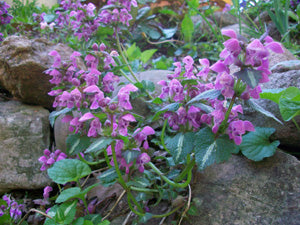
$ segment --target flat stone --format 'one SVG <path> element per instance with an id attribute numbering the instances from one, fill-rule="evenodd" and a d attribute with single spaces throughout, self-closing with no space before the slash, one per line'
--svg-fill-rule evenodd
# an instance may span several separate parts
<path id="1" fill-rule="evenodd" d="M 50 183 L 50 181 L 46 173 L 40 171 L 41 164 L 38 160 L 39 157 L 43 155 L 43 150 L 50 147 L 50 129 L 48 120 L 49 112 L 45 109 L 39 106 L 31 106 L 23 104 L 17 101 L 12 101 L 4 102 L 4 101 L 0 103 L 0 194 L 14 189 L 37 189 L 42 188 Z"/>

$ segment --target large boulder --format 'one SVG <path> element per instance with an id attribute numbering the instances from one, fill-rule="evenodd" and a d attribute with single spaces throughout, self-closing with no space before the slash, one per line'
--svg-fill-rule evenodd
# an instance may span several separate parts
<path id="1" fill-rule="evenodd" d="M 41 164 L 39 163 L 38 158 L 43 155 L 43 150 L 50 147 L 50 129 L 48 120 L 49 112 L 45 109 L 39 106 L 33 106 L 25 105 L 17 101 L 2 101 L 0 104 L 0 193 L 2 193 L 14 189 L 37 189 L 46 186 L 50 181 L 46 174 L 40 171 Z"/>
<path id="2" fill-rule="evenodd" d="M 294 157 L 288 154 L 278 151 L 275 155 L 260 162 L 253 162 L 240 155 L 233 155 L 229 161 L 222 164 L 214 165 L 209 167 L 202 172 L 198 172 L 195 176 L 195 182 L 192 187 L 193 199 L 193 203 L 197 208 L 197 216 L 189 216 L 189 224 L 200 224 L 204 225 L 223 224 L 267 224 L 278 225 L 285 224 L 294 225 L 299 224 L 300 218 L 300 162 Z"/>
<path id="3" fill-rule="evenodd" d="M 47 94 L 53 86 L 49 81 L 52 77 L 44 73 L 53 63 L 53 57 L 48 55 L 52 50 L 56 50 L 61 56 L 62 61 L 67 61 L 73 52 L 71 48 L 63 44 L 55 44 L 43 38 L 35 39 L 31 40 L 26 37 L 18 36 L 10 36 L 4 40 L 0 46 L 0 85 L 11 93 L 16 98 L 24 103 L 38 105 L 51 109 L 54 98 Z M 82 61 L 80 60 L 79 65 L 84 66 Z"/>
<path id="4" fill-rule="evenodd" d="M 236 24 L 239 22 L 238 17 L 236 17 L 227 12 L 217 11 L 216 11 L 212 17 L 212 19 L 216 21 L 219 27 L 223 28 L 224 27 Z"/>

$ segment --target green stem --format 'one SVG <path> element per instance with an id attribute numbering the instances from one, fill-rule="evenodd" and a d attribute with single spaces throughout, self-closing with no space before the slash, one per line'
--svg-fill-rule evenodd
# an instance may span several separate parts
<path id="1" fill-rule="evenodd" d="M 188 153 L 187 158 L 187 165 L 183 171 L 173 180 L 176 182 L 178 182 L 184 179 L 188 173 L 192 170 L 195 164 L 195 160 L 194 158 L 191 162 L 190 160 L 190 156 Z"/>
<path id="2" fill-rule="evenodd" d="M 125 182 L 123 178 L 120 170 L 118 164 L 115 149 L 115 143 L 114 141 L 111 145 L 112 153 L 113 157 L 114 165 L 115 168 L 119 178 L 118 180 L 120 184 L 124 189 L 127 193 L 127 195 L 131 198 L 133 202 L 137 207 L 139 210 L 143 212 L 143 210 L 142 208 L 133 196 Z"/>
<path id="3" fill-rule="evenodd" d="M 154 215 L 151 217 L 156 218 L 161 218 L 166 217 L 172 214 L 181 208 L 183 206 L 180 206 L 167 213 L 159 215 Z"/>
<path id="4" fill-rule="evenodd" d="M 167 118 L 164 122 L 164 123 L 161 135 L 161 143 L 165 151 L 167 151 L 170 155 L 170 152 L 167 148 L 164 142 L 164 136 L 166 128 L 166 126 L 168 121 Z"/>
<path id="5" fill-rule="evenodd" d="M 166 217 L 170 215 L 180 209 L 183 206 L 180 206 L 176 208 L 171 211 L 164 214 L 158 215 L 152 215 L 153 218 L 161 218 Z M 131 203 L 131 200 L 129 196 L 127 196 L 128 202 L 129 207 L 131 211 L 135 214 L 140 216 L 144 216 L 146 214 L 142 213 L 141 213 L 134 209 L 134 208 Z"/>
<path id="6" fill-rule="evenodd" d="M 134 81 L 131 80 L 121 68 L 120 71 L 122 73 L 122 77 L 123 75 L 130 83 L 134 84 Z M 122 66 L 122 63 L 118 57 L 117 60 L 120 66 L 121 64 Z"/>
<path id="7" fill-rule="evenodd" d="M 116 30 L 115 34 L 116 33 L 117 46 L 121 56 L 130 72 L 135 81 L 139 83 L 140 82 L 138 78 L 135 75 L 135 74 L 132 69 L 125 55 L 124 54 L 122 49 L 121 46 L 118 33 Z M 152 100 L 154 99 L 147 90 L 145 91 L 149 98 Z M 125 77 L 125 78 L 131 82 L 132 83 L 133 83 L 126 74 Z M 124 76 L 125 73 L 123 73 Z"/>
<path id="8" fill-rule="evenodd" d="M 228 120 L 230 114 L 234 104 L 236 97 L 235 93 L 232 98 L 229 106 L 226 112 L 225 117 L 223 121 L 219 127 L 217 134 L 222 134 L 224 131 L 226 127 Z"/>
<path id="9" fill-rule="evenodd" d="M 133 186 L 130 186 L 129 188 L 134 191 L 144 192 L 148 193 L 157 192 L 158 194 L 159 191 L 154 189 L 142 188 L 137 187 Z"/>
<path id="10" fill-rule="evenodd" d="M 108 167 L 111 168 L 113 167 L 110 165 L 110 161 L 106 151 L 105 149 L 104 154 L 105 160 L 107 164 Z"/>
<path id="11" fill-rule="evenodd" d="M 137 83 L 138 82 L 139 82 L 138 78 L 135 75 L 129 63 L 128 63 L 127 59 L 124 55 L 123 50 L 122 52 L 119 36 L 117 31 L 114 33 L 116 34 L 117 46 L 121 56 L 128 68 L 131 74 Z"/>
<path id="12" fill-rule="evenodd" d="M 186 182 L 182 183 L 177 183 L 173 181 L 172 181 L 165 176 L 163 174 L 152 162 L 148 162 L 150 163 L 145 164 L 151 167 L 154 171 L 156 173 L 160 176 L 161 176 L 164 181 L 170 185 L 175 187 L 178 188 L 182 188 L 186 187 L 190 183 L 192 176 L 192 170 L 188 171 L 188 176 Z"/>
<path id="13" fill-rule="evenodd" d="M 97 165 L 106 161 L 105 159 L 100 160 L 96 162 L 90 162 L 84 159 L 81 155 L 82 154 L 78 154 L 78 156 L 80 159 L 82 161 L 89 165 Z"/>
<path id="14" fill-rule="evenodd" d="M 298 130 L 299 132 L 300 130 L 300 128 L 298 124 L 294 118 L 292 118 L 292 122 L 293 121 L 295 125 Z"/>

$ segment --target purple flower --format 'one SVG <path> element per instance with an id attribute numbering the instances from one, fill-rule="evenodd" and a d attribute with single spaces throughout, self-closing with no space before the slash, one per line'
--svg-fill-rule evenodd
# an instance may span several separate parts
<path id="1" fill-rule="evenodd" d="M 118 123 L 118 128 L 119 134 L 123 136 L 127 136 L 128 135 L 127 133 L 127 129 L 130 123 L 130 122 L 134 122 L 136 121 L 133 115 L 129 114 L 124 114 L 126 115 L 123 115 L 119 118 Z"/>
<path id="2" fill-rule="evenodd" d="M 61 57 L 57 51 L 54 50 L 50 52 L 49 55 L 54 57 L 54 62 L 52 66 L 52 67 L 57 68 L 59 68 L 61 64 Z"/>
<path id="3" fill-rule="evenodd" d="M 44 155 L 39 158 L 39 160 L 42 164 L 42 167 L 39 169 L 42 171 L 47 170 L 53 164 L 57 161 L 67 158 L 67 155 L 59 150 L 57 150 L 53 153 L 52 151 L 52 153 L 47 149 L 44 150 Z"/>
<path id="4" fill-rule="evenodd" d="M 143 153 L 139 155 L 137 159 L 136 164 L 137 165 L 140 172 L 143 173 L 144 171 L 144 164 L 148 163 L 148 161 L 149 163 L 151 159 L 150 157 L 147 153 Z"/>
<path id="5" fill-rule="evenodd" d="M 174 101 L 179 102 L 177 101 L 182 101 L 184 98 L 183 91 L 183 87 L 180 82 L 176 79 L 174 79 L 170 81 L 169 86 L 169 95 Z"/>
<path id="6" fill-rule="evenodd" d="M 251 122 L 247 121 L 244 121 L 238 120 L 230 123 L 227 131 L 230 139 L 233 139 L 236 145 L 240 145 L 242 142 L 242 135 L 245 134 L 246 131 L 253 131 L 255 130 L 254 127 Z"/>
<path id="7" fill-rule="evenodd" d="M 114 89 L 113 83 L 115 82 L 119 82 L 119 77 L 115 75 L 111 72 L 107 73 L 104 77 L 102 83 L 103 81 L 103 91 L 109 93 L 115 90 Z"/>
<path id="8" fill-rule="evenodd" d="M 202 79 L 206 80 L 210 70 L 209 66 L 210 66 L 209 60 L 205 58 L 201 59 L 199 59 L 200 64 L 203 66 L 203 67 L 199 73 L 196 75 L 202 77 Z"/>
<path id="9" fill-rule="evenodd" d="M 215 89 L 219 90 L 223 90 L 222 91 L 223 96 L 231 98 L 234 94 L 234 89 L 233 91 L 234 83 L 234 78 L 226 72 L 222 72 L 224 73 L 219 73 L 218 77 L 217 75 L 215 86 Z"/>
<path id="10" fill-rule="evenodd" d="M 89 137 L 96 137 L 101 134 L 101 130 L 102 132 L 101 128 L 102 126 L 100 120 L 97 118 L 96 118 L 90 123 L 90 127 L 87 135 Z"/>
<path id="11" fill-rule="evenodd" d="M 132 108 L 132 106 L 129 100 L 130 100 L 130 92 L 135 92 L 139 89 L 132 84 L 129 84 L 124 87 L 122 87 L 119 91 L 117 95 L 118 97 L 118 103 L 119 107 L 124 108 L 126 110 L 131 110 Z"/>
<path id="12" fill-rule="evenodd" d="M 140 146 L 141 146 L 143 142 L 143 148 L 145 149 L 149 149 L 149 145 L 147 139 L 148 136 L 151 135 L 155 134 L 155 132 L 153 128 L 149 126 L 147 126 L 142 129 L 142 130 L 139 128 L 135 131 L 133 135 L 139 147 Z"/>
<path id="13" fill-rule="evenodd" d="M 12 219 L 17 220 L 21 218 L 22 212 L 21 210 L 25 207 L 21 204 L 19 205 L 18 203 L 14 201 L 11 205 L 10 208 L 10 214 L 11 218 L 14 218 Z"/>
<path id="14" fill-rule="evenodd" d="M 191 125 L 195 128 L 199 128 L 201 125 L 201 110 L 198 108 L 194 106 L 191 106 L 188 111 L 187 116 L 187 118 Z"/>

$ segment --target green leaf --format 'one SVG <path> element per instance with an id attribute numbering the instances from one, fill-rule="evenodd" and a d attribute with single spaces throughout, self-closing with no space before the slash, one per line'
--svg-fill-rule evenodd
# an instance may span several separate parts
<path id="1" fill-rule="evenodd" d="M 98 225 L 102 224 L 101 222 L 102 218 L 101 215 L 97 214 L 89 214 L 83 217 L 83 218 L 92 222 L 94 223 L 92 224 Z M 105 221 L 107 221 L 106 219 Z"/>
<path id="2" fill-rule="evenodd" d="M 148 80 L 142 80 L 141 82 L 143 86 L 143 88 L 144 88 L 150 92 L 153 92 L 155 90 L 155 86 L 153 82 Z"/>
<path id="3" fill-rule="evenodd" d="M 130 186 L 134 186 L 142 188 L 144 188 L 151 185 L 150 184 L 150 183 L 148 179 L 144 177 L 137 177 L 139 178 L 135 178 L 134 180 L 127 182 L 127 185 Z"/>
<path id="4" fill-rule="evenodd" d="M 99 176 L 98 175 L 98 179 L 100 179 L 102 184 L 109 184 L 115 181 L 118 176 L 117 172 L 116 172 L 115 168 L 111 168 L 109 169 L 104 172 Z"/>
<path id="5" fill-rule="evenodd" d="M 261 94 L 260 92 L 260 97 L 263 99 L 268 99 L 275 102 L 275 103 L 279 104 L 279 100 L 282 94 L 284 93 L 285 89 L 281 88 L 279 89 L 264 89 Z"/>
<path id="6" fill-rule="evenodd" d="M 85 163 L 79 160 L 75 159 L 65 159 L 55 162 L 53 167 L 47 170 L 49 177 L 55 182 L 59 184 L 64 184 L 68 182 L 75 181 L 76 183 L 79 179 L 88 175 L 92 172 L 89 166 Z"/>
<path id="7" fill-rule="evenodd" d="M 279 119 L 274 116 L 276 115 L 274 115 L 270 112 L 266 110 L 259 105 L 255 102 L 252 100 L 250 99 L 245 101 L 247 105 L 251 107 L 253 109 L 259 112 L 268 117 L 272 118 L 276 121 L 281 124 L 283 124 Z"/>
<path id="8" fill-rule="evenodd" d="M 146 50 L 142 52 L 141 57 L 141 61 L 144 63 L 148 62 L 150 59 L 154 54 L 157 50 L 158 49 L 148 49 L 150 50 Z"/>
<path id="9" fill-rule="evenodd" d="M 291 100 L 293 100 L 300 101 L 300 89 L 296 87 L 290 86 L 292 87 L 288 87 L 283 93 L 281 97 L 287 98 Z"/>
<path id="10" fill-rule="evenodd" d="M 72 198 L 77 195 L 81 192 L 81 189 L 78 187 L 71 187 L 73 188 L 69 188 L 65 190 L 63 190 L 57 198 L 55 202 L 56 203 L 61 203 L 66 201 Z"/>
<path id="11" fill-rule="evenodd" d="M 65 114 L 71 111 L 73 109 L 67 108 L 65 108 L 59 111 L 54 111 L 50 113 L 49 118 L 50 124 L 53 128 L 55 120 L 59 115 L 64 114 Z"/>
<path id="12" fill-rule="evenodd" d="M 150 219 L 152 218 L 153 214 L 146 212 L 144 216 L 139 219 L 140 224 L 141 223 L 145 223 Z"/>
<path id="13" fill-rule="evenodd" d="M 136 18 L 136 20 L 138 20 L 146 16 L 148 16 L 146 15 L 150 12 L 151 8 L 149 7 L 142 7 L 144 8 L 140 8 L 138 11 L 138 14 Z"/>
<path id="14" fill-rule="evenodd" d="M 86 199 L 85 198 L 85 196 L 90 190 L 99 185 L 99 183 L 97 183 L 95 184 L 90 186 L 83 190 L 82 190 L 78 187 L 74 187 L 63 190 L 57 198 L 55 202 L 56 203 L 61 203 L 66 201 L 72 198 L 78 198 L 82 200 Z"/>
<path id="15" fill-rule="evenodd" d="M 300 115 L 300 101 L 294 101 L 287 98 L 281 98 L 279 102 L 279 106 L 280 112 L 284 121 L 288 121 L 295 117 L 295 116 Z"/>
<path id="16" fill-rule="evenodd" d="M 192 105 L 199 108 L 205 112 L 208 113 L 212 113 L 210 112 L 215 111 L 213 110 L 215 109 L 210 106 L 203 103 L 194 103 L 190 104 Z"/>
<path id="17" fill-rule="evenodd" d="M 184 38 L 184 41 L 189 42 L 191 42 L 193 36 L 194 30 L 194 25 L 192 20 L 188 14 L 185 14 L 184 18 L 181 24 L 181 32 Z"/>
<path id="18" fill-rule="evenodd" d="M 187 154 L 191 153 L 191 152 L 193 149 L 193 143 L 195 136 L 196 135 L 192 132 L 187 132 L 189 133 L 179 133 L 175 136 L 166 138 L 165 143 L 167 148 L 169 149 L 172 156 L 176 164 L 180 163 L 184 160 L 186 159 Z"/>
<path id="19" fill-rule="evenodd" d="M 178 103 L 172 103 L 168 105 L 167 105 L 161 109 L 153 116 L 152 121 L 154 121 L 158 119 L 160 115 L 168 111 L 170 111 L 174 112 L 178 110 L 180 106 L 180 104 Z"/>
<path id="20" fill-rule="evenodd" d="M 59 206 L 56 212 L 55 219 L 58 223 L 66 224 L 70 224 L 73 220 L 75 216 L 76 212 L 77 202 L 79 201 L 75 200 L 71 202 L 69 202 L 63 203 L 63 204 Z"/>
<path id="21" fill-rule="evenodd" d="M 198 85 L 198 84 L 197 80 L 193 79 L 186 79 L 181 81 L 182 86 L 189 85 Z"/>
<path id="22" fill-rule="evenodd" d="M 252 88 L 256 87 L 259 83 L 262 77 L 262 71 L 257 70 L 250 68 L 245 68 L 233 74 L 234 75 Z"/>
<path id="23" fill-rule="evenodd" d="M 196 134 L 194 143 L 196 164 L 197 164 L 199 170 L 202 170 L 208 166 L 214 163 L 219 163 L 227 160 L 231 157 L 231 153 L 237 153 L 238 151 L 238 147 L 230 140 L 229 139 L 227 135 L 224 135 L 215 140 L 215 135 L 211 130 L 211 129 L 207 127 L 202 129 L 198 132 Z"/>
<path id="24" fill-rule="evenodd" d="M 157 97 L 156 98 L 152 100 L 151 99 L 152 103 L 157 104 L 162 104 L 163 102 L 161 98 Z"/>
<path id="25" fill-rule="evenodd" d="M 200 100 L 207 99 L 214 99 L 218 98 L 221 94 L 221 91 L 220 90 L 212 89 L 201 93 L 192 99 L 187 103 L 187 105 L 191 105 L 191 104 L 199 102 Z"/>
<path id="26" fill-rule="evenodd" d="M 169 39 L 173 37 L 176 33 L 178 28 L 176 27 L 172 28 L 166 29 L 162 29 L 162 31 L 166 39 Z"/>
<path id="27" fill-rule="evenodd" d="M 127 52 L 127 54 L 129 61 L 132 61 L 141 57 L 141 53 L 140 48 L 136 46 L 136 43 L 133 44 L 128 48 L 126 52 Z"/>
<path id="28" fill-rule="evenodd" d="M 107 148 L 108 144 L 109 146 L 113 140 L 112 138 L 106 137 L 102 137 L 98 138 L 87 148 L 85 152 L 88 153 L 92 152 L 96 152 L 99 153 L 103 151 L 103 150 Z M 102 151 L 100 151 L 101 149 Z"/>
<path id="29" fill-rule="evenodd" d="M 74 155 L 84 151 L 85 150 L 90 146 L 91 141 L 89 137 L 85 136 L 81 136 L 81 134 L 69 134 L 67 140 L 66 139 L 67 147 L 67 153 L 70 155 Z"/>
<path id="30" fill-rule="evenodd" d="M 268 157 L 272 156 L 275 152 L 279 144 L 279 141 L 270 142 L 269 138 L 271 134 L 275 132 L 275 128 L 266 128 L 256 127 L 254 132 L 250 132 L 247 134 L 243 136 L 243 140 L 240 146 L 240 148 L 243 154 L 244 155 L 248 158 L 255 161 L 259 161 L 266 157 Z"/>
<path id="31" fill-rule="evenodd" d="M 128 164 L 133 161 L 133 160 L 137 158 L 138 155 L 140 155 L 140 152 L 136 150 L 128 150 L 126 151 L 122 154 L 125 159 L 127 164 Z"/>

